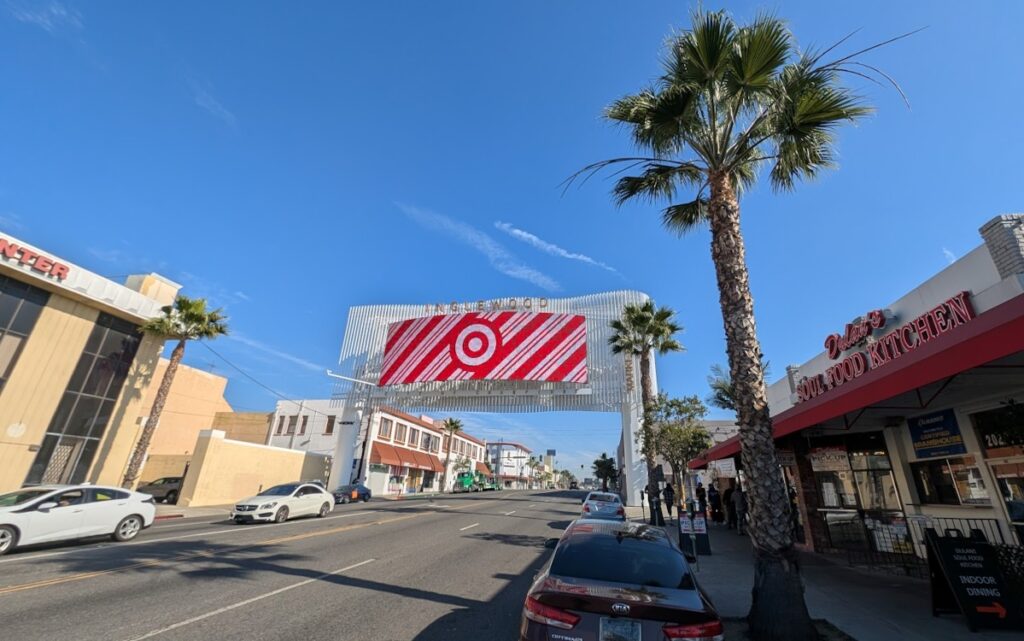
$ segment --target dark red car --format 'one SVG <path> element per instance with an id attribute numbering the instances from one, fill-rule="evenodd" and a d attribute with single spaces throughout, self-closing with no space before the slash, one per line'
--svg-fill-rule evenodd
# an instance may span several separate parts
<path id="1" fill-rule="evenodd" d="M 569 526 L 558 543 L 550 561 L 539 574 L 528 593 L 524 607 L 520 635 L 521 641 L 720 641 L 724 638 L 721 620 L 710 601 L 697 583 L 682 552 L 662 529 L 639 523 L 591 520 L 577 520 Z"/>

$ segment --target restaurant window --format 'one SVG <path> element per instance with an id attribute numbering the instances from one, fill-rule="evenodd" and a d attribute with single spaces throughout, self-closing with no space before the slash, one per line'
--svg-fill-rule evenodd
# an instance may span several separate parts
<path id="1" fill-rule="evenodd" d="M 429 433 L 423 432 L 420 444 L 421 449 L 427 451 L 431 451 L 431 436 Z"/>
<path id="2" fill-rule="evenodd" d="M 309 416 L 304 414 L 301 418 L 301 423 L 299 429 L 299 435 L 305 434 L 307 428 Z"/>
<path id="3" fill-rule="evenodd" d="M 332 435 L 335 427 L 336 415 L 328 415 L 327 420 L 324 432 L 325 435 Z"/>
<path id="4" fill-rule="evenodd" d="M 0 277 L 0 391 L 4 387 L 43 308 L 47 303 L 49 294 L 43 290 L 6 277 Z"/>
<path id="5" fill-rule="evenodd" d="M 49 424 L 42 444 L 26 478 L 26 484 L 33 485 L 43 483 L 80 483 L 84 481 L 95 456 L 100 441 L 104 436 L 139 346 L 142 337 L 137 327 L 128 322 L 100 313 L 58 406 Z"/>
<path id="6" fill-rule="evenodd" d="M 389 439 L 391 436 L 393 425 L 393 421 L 389 419 L 382 418 L 380 422 L 379 430 L 378 434 L 381 438 L 385 438 Z"/>
<path id="7" fill-rule="evenodd" d="M 395 430 L 394 438 L 395 442 L 405 442 L 407 427 L 405 424 L 400 423 L 396 423 Z"/>
<path id="8" fill-rule="evenodd" d="M 888 511 L 901 511 L 902 507 L 891 468 L 883 435 L 878 432 L 851 435 L 846 439 L 856 488 L 861 508 L 865 510 Z"/>
<path id="9" fill-rule="evenodd" d="M 295 434 L 296 429 L 298 422 L 298 415 L 295 415 L 290 417 L 289 416 L 287 429 L 286 433 L 289 435 Z"/>
<path id="10" fill-rule="evenodd" d="M 276 434 L 279 435 L 283 434 L 287 417 L 283 415 L 279 416 L 278 424 L 276 430 Z"/>
<path id="11" fill-rule="evenodd" d="M 969 505 L 989 505 L 991 501 L 984 480 L 973 456 L 963 456 L 911 463 L 911 470 L 921 504 Z"/>

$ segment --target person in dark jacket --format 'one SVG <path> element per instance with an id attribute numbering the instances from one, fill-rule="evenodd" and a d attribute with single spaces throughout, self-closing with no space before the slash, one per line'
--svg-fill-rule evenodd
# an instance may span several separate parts
<path id="1" fill-rule="evenodd" d="M 723 494 L 723 500 L 726 516 L 727 529 L 734 529 L 736 526 L 736 516 L 732 501 L 732 497 L 735 491 L 735 489 L 731 486 L 725 490 Z"/>
<path id="2" fill-rule="evenodd" d="M 732 497 L 732 501 L 736 519 L 738 534 L 743 535 L 748 506 L 746 495 L 742 488 L 737 488 Z"/>
<path id="3" fill-rule="evenodd" d="M 696 511 L 701 514 L 706 514 L 707 508 L 707 494 L 705 488 L 698 482 L 695 493 L 698 502 L 696 507 Z"/>
<path id="4" fill-rule="evenodd" d="M 722 523 L 722 498 L 717 488 L 716 483 L 713 482 L 708 490 L 708 502 L 710 510 L 710 515 L 713 522 L 718 523 Z"/>
<path id="5" fill-rule="evenodd" d="M 672 517 L 672 511 L 675 504 L 675 492 L 671 483 L 668 483 L 662 491 L 662 495 L 666 508 L 669 519 Z"/>

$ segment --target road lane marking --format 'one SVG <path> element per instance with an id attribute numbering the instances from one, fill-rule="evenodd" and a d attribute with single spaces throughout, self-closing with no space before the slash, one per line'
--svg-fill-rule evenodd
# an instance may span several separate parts
<path id="1" fill-rule="evenodd" d="M 479 523 L 475 523 L 462 528 L 461 527 L 459 531 L 463 531 L 479 526 Z"/>
<path id="2" fill-rule="evenodd" d="M 194 553 L 163 559 L 154 559 L 129 565 L 53 578 L 0 588 L 0 597 L 7 594 L 94 578 L 126 570 L 174 563 L 208 555 L 204 550 Z M 255 542 L 234 547 L 231 551 L 236 552 L 255 547 L 282 543 L 328 535 L 378 525 L 382 525 L 437 514 L 432 511 L 423 511 L 407 515 L 375 521 L 344 526 Z M 196 533 L 196 534 L 145 541 L 150 543 L 168 540 L 177 540 L 199 536 L 210 533 Z M 497 501 L 490 501 L 478 504 L 474 501 L 462 506 L 451 508 L 452 511 L 467 507 L 477 507 Z M 229 529 L 218 531 L 219 533 L 238 532 L 238 526 Z M 352 513 L 344 516 L 354 516 L 361 513 Z M 371 513 L 368 511 L 361 514 Z M 141 541 L 136 544 L 145 543 Z"/>
<path id="3" fill-rule="evenodd" d="M 516 513 L 516 510 L 515 510 L 508 512 L 504 513 L 504 515 L 508 516 L 513 514 Z"/>
<path id="4" fill-rule="evenodd" d="M 181 540 L 203 536 L 212 536 L 230 533 L 239 533 L 241 526 L 235 525 L 225 529 L 152 539 L 143 539 L 125 543 L 112 544 L 108 542 L 102 545 L 78 547 L 59 551 L 22 556 L 18 555 L 4 559 L 0 559 L 0 564 L 66 555 L 78 552 L 83 552 L 112 547 L 123 547 Z M 303 520 L 290 521 L 283 523 L 271 523 L 259 524 L 261 530 L 266 528 L 346 518 L 373 513 L 373 511 L 362 511 L 324 518 L 317 521 Z"/>
<path id="5" fill-rule="evenodd" d="M 165 633 L 245 606 L 260 601 L 332 576 L 338 575 L 356 568 L 372 563 L 376 559 L 369 559 L 364 561 L 308 579 L 241 601 L 231 605 L 219 608 L 201 615 L 184 620 L 165 627 L 154 630 L 144 635 L 132 639 L 131 641 L 142 641 Z"/>
<path id="6" fill-rule="evenodd" d="M 536 504 L 531 504 L 527 507 L 530 508 L 532 508 L 536 506 Z"/>

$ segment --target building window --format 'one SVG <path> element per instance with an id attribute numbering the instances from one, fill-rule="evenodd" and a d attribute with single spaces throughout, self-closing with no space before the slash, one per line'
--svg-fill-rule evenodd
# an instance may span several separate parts
<path id="1" fill-rule="evenodd" d="M 309 416 L 304 414 L 301 418 L 301 422 L 299 430 L 299 436 L 305 434 L 307 428 Z"/>
<path id="2" fill-rule="evenodd" d="M 63 396 L 49 424 L 43 442 L 26 479 L 26 484 L 53 483 L 82 483 L 85 479 L 99 444 L 105 433 L 141 340 L 141 335 L 135 325 L 106 314 L 100 314 L 89 337 Z"/>
<path id="3" fill-rule="evenodd" d="M 389 419 L 382 418 L 380 422 L 379 430 L 378 435 L 382 438 L 390 439 L 393 425 L 393 421 Z"/>
<path id="4" fill-rule="evenodd" d="M 431 447 L 431 436 L 429 433 L 423 432 L 420 444 L 421 449 L 426 451 L 430 451 Z"/>
<path id="5" fill-rule="evenodd" d="M 400 423 L 396 423 L 395 430 L 395 434 L 394 438 L 395 442 L 404 442 L 406 437 L 407 427 L 406 425 Z"/>
<path id="6" fill-rule="evenodd" d="M 912 463 L 911 469 L 921 504 L 969 505 L 990 505 L 991 501 L 982 476 L 973 456 L 963 456 Z"/>
<path id="7" fill-rule="evenodd" d="M 276 434 L 279 435 L 284 434 L 285 424 L 287 417 L 283 415 L 279 416 L 278 424 L 276 430 Z"/>
<path id="8" fill-rule="evenodd" d="M 416 429 L 410 427 L 409 433 L 409 437 L 408 444 L 414 447 L 418 441 L 420 432 Z"/>
<path id="9" fill-rule="evenodd" d="M 448 434 L 443 437 L 443 444 L 445 452 L 450 451 L 450 444 L 451 438 Z"/>
<path id="10" fill-rule="evenodd" d="M 47 303 L 49 294 L 43 290 L 5 277 L 0 277 L 0 390 L 2 390 L 16 363 L 27 338 L 31 333 L 42 309 Z"/>
<path id="11" fill-rule="evenodd" d="M 327 421 L 324 432 L 325 435 L 332 435 L 334 431 L 336 416 L 334 415 L 330 415 L 327 417 Z"/>
<path id="12" fill-rule="evenodd" d="M 290 417 L 289 416 L 287 429 L 286 433 L 289 435 L 295 434 L 296 429 L 298 421 L 298 415 L 295 415 Z"/>

